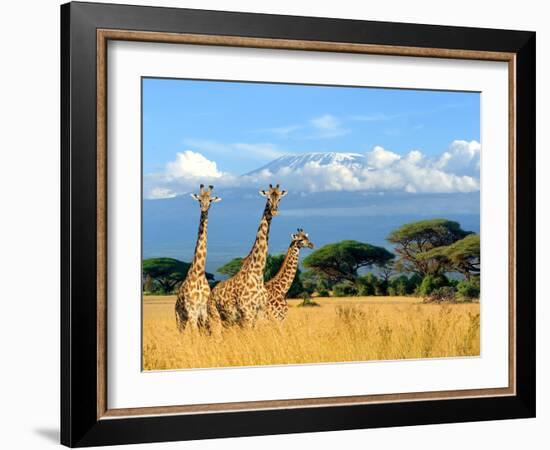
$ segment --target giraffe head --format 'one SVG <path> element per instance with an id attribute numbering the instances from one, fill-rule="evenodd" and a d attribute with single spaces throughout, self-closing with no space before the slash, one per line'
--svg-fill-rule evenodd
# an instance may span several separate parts
<path id="1" fill-rule="evenodd" d="M 298 228 L 296 233 L 292 234 L 291 233 L 292 243 L 294 243 L 300 248 L 306 247 L 312 249 L 314 248 L 314 245 L 309 239 L 308 233 L 304 232 L 304 230 L 300 228 Z"/>
<path id="2" fill-rule="evenodd" d="M 200 206 L 202 212 L 207 212 L 211 204 L 219 201 L 222 199 L 219 197 L 211 195 L 214 186 L 210 185 L 207 190 L 202 183 L 200 186 L 200 192 L 197 194 L 190 194 L 193 198 L 199 202 Z"/>
<path id="3" fill-rule="evenodd" d="M 261 195 L 267 198 L 267 206 L 271 215 L 275 217 L 278 213 L 278 209 L 279 203 L 281 198 L 288 194 L 286 190 L 279 190 L 279 183 L 274 188 L 270 183 L 269 190 L 263 190 L 259 191 L 260 195 Z"/>

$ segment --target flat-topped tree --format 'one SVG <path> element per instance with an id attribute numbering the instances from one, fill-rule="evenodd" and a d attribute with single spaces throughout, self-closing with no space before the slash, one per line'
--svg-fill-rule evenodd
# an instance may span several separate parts
<path id="1" fill-rule="evenodd" d="M 353 240 L 346 240 L 335 243 L 328 244 L 313 252 L 303 260 L 303 265 L 325 278 L 334 282 L 348 281 L 355 284 L 358 276 L 358 269 L 371 266 L 382 266 L 390 261 L 394 258 L 393 254 L 384 248 Z"/>
<path id="2" fill-rule="evenodd" d="M 480 272 L 480 236 L 476 234 L 470 234 L 448 246 L 438 247 L 420 255 L 419 258 L 424 259 L 437 259 L 443 264 L 447 264 L 447 270 L 460 272 L 468 280 L 475 276 L 478 276 Z"/>
<path id="3" fill-rule="evenodd" d="M 471 232 L 462 230 L 458 222 L 445 219 L 429 219 L 406 224 L 393 231 L 386 239 L 393 244 L 395 244 L 395 251 L 400 257 L 397 263 L 398 267 L 403 271 L 414 272 L 422 276 L 429 274 L 436 275 L 442 274 L 446 268 L 445 262 L 440 259 L 432 258 L 431 259 L 423 258 L 420 255 L 438 247 L 447 246 L 473 233 Z"/>

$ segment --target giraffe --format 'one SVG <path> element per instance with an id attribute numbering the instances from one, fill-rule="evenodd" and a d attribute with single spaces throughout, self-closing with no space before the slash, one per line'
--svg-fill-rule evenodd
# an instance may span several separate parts
<path id="1" fill-rule="evenodd" d="M 269 318 L 281 321 L 285 319 L 288 311 L 288 305 L 285 297 L 293 282 L 298 267 L 299 253 L 301 248 L 306 247 L 311 249 L 315 246 L 309 239 L 308 234 L 303 231 L 303 229 L 298 229 L 296 234 L 291 234 L 292 239 L 286 255 L 281 267 L 276 275 L 270 280 L 265 285 L 268 295 L 267 312 Z"/>
<path id="2" fill-rule="evenodd" d="M 210 288 L 205 273 L 206 247 L 207 237 L 208 214 L 211 203 L 220 202 L 221 198 L 211 195 L 214 186 L 209 186 L 208 190 L 204 189 L 204 185 L 201 183 L 199 194 L 190 194 L 193 198 L 199 202 L 201 214 L 196 245 L 193 260 L 185 279 L 182 283 L 178 291 L 175 307 L 176 319 L 177 325 L 180 331 L 184 331 L 187 325 L 192 329 L 196 329 L 207 325 L 207 304 L 210 293 Z"/>
<path id="3" fill-rule="evenodd" d="M 208 306 L 208 312 L 211 323 L 212 331 L 217 332 L 221 324 L 228 325 L 236 324 L 246 327 L 254 325 L 257 320 L 265 314 L 267 299 L 267 292 L 264 285 L 263 275 L 267 257 L 269 229 L 272 218 L 277 215 L 280 199 L 286 195 L 287 191 L 279 189 L 279 185 L 273 186 L 269 184 L 269 191 L 261 190 L 260 195 L 265 196 L 267 200 L 253 246 L 249 254 L 243 261 L 240 271 L 232 277 L 217 284 L 211 294 Z"/>

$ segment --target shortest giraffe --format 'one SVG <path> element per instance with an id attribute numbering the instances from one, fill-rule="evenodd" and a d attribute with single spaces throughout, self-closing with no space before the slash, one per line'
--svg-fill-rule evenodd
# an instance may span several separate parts
<path id="1" fill-rule="evenodd" d="M 208 213 L 211 203 L 218 202 L 221 198 L 214 196 L 210 196 L 214 186 L 209 186 L 208 190 L 204 190 L 204 185 L 200 184 L 200 194 L 191 194 L 192 197 L 199 202 L 201 212 L 198 235 L 193 260 L 185 279 L 182 283 L 178 291 L 175 309 L 177 325 L 180 331 L 184 331 L 188 324 L 191 329 L 203 328 L 207 326 L 207 305 L 210 294 L 210 287 L 206 278 L 205 269 L 207 235 Z"/>
<path id="2" fill-rule="evenodd" d="M 276 275 L 270 280 L 265 285 L 268 295 L 267 311 L 268 317 L 281 321 L 285 319 L 288 311 L 288 305 L 286 299 L 286 295 L 292 285 L 298 266 L 300 248 L 307 247 L 311 249 L 315 246 L 309 239 L 308 234 L 303 231 L 303 229 L 298 229 L 296 233 L 291 235 L 292 239 L 287 253 L 280 269 Z"/>

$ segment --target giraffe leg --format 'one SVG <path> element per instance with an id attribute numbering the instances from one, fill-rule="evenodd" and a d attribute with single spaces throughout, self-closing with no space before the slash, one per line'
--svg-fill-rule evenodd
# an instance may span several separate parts
<path id="1" fill-rule="evenodd" d="M 241 308 L 240 313 L 239 324 L 242 328 L 247 329 L 251 329 L 255 328 L 256 323 L 258 314 L 257 310 L 253 307 L 248 305 Z"/>
<path id="2" fill-rule="evenodd" d="M 208 322 L 207 307 L 205 304 L 198 309 L 197 319 L 197 323 L 200 331 L 202 331 L 206 330 L 208 326 Z"/>
<path id="3" fill-rule="evenodd" d="M 176 324 L 179 331 L 182 332 L 184 331 L 187 325 L 188 321 L 188 314 L 183 302 L 179 297 L 175 306 L 175 310 Z"/>
<path id="4" fill-rule="evenodd" d="M 282 298 L 278 304 L 277 307 L 277 320 L 282 321 L 286 318 L 288 310 L 288 306 L 284 298 Z"/>
<path id="5" fill-rule="evenodd" d="M 268 297 L 267 292 L 264 290 L 259 293 L 257 301 L 256 310 L 256 321 L 263 321 L 267 320 L 268 316 L 268 311 L 267 313 L 268 305 Z"/>
<path id="6" fill-rule="evenodd" d="M 202 287 L 201 293 L 197 300 L 196 304 L 197 316 L 197 323 L 200 331 L 203 332 L 208 331 L 208 304 L 211 292 L 210 286 L 205 282 Z"/>
<path id="7" fill-rule="evenodd" d="M 199 328 L 199 312 L 197 307 L 193 305 L 188 307 L 188 317 L 189 315 L 188 323 L 188 328 L 194 332 L 198 332 Z"/>
<path id="8" fill-rule="evenodd" d="M 208 326 L 207 327 L 212 335 L 217 336 L 221 336 L 222 325 L 221 318 L 218 310 L 214 302 L 209 300 L 207 307 L 207 322 Z"/>

